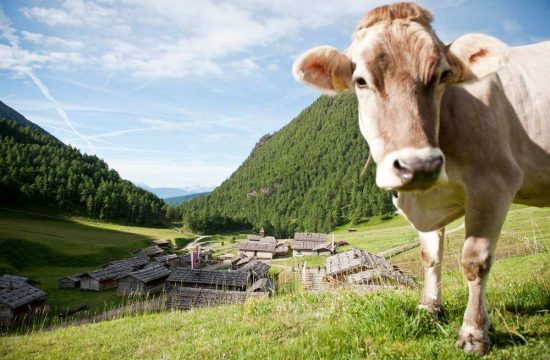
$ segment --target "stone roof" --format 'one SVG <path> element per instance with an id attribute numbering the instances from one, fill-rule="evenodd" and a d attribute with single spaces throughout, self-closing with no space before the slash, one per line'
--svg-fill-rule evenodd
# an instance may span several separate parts
<path id="1" fill-rule="evenodd" d="M 150 261 L 145 257 L 141 256 L 137 256 L 129 259 L 126 259 L 113 261 L 104 265 L 103 268 L 113 267 L 126 268 L 130 267 L 135 270 L 136 269 L 140 267 L 144 266 Z"/>
<path id="2" fill-rule="evenodd" d="M 267 243 L 256 241 L 248 241 L 246 242 L 242 242 L 238 244 L 238 250 L 243 251 L 257 251 L 274 253 L 276 250 L 276 243 Z"/>
<path id="3" fill-rule="evenodd" d="M 22 283 L 26 283 L 28 282 L 28 278 L 20 276 L 11 275 L 5 274 L 7 275 L 2 275 L 0 278 L 0 289 L 10 287 L 13 285 Z"/>
<path id="4" fill-rule="evenodd" d="M 253 279 L 257 279 L 267 277 L 270 266 L 267 264 L 256 259 L 250 261 L 245 265 L 238 269 L 237 271 L 242 272 L 246 272 L 250 273 L 253 278 Z"/>
<path id="5" fill-rule="evenodd" d="M 165 251 L 156 245 L 155 245 L 153 246 L 152 246 L 134 251 L 134 254 L 141 255 L 150 256 L 154 256 L 160 254 L 164 252 Z"/>
<path id="6" fill-rule="evenodd" d="M 173 271 L 166 281 L 170 282 L 200 285 L 213 285 L 223 287 L 227 287 L 231 286 L 236 287 L 246 287 L 250 275 L 248 272 L 234 271 L 229 271 L 213 270 L 209 271 L 205 270 L 179 268 Z"/>
<path id="7" fill-rule="evenodd" d="M 253 283 L 250 288 L 249 291 L 254 292 L 266 292 L 271 294 L 273 291 L 273 284 L 270 278 L 260 278 Z"/>
<path id="8" fill-rule="evenodd" d="M 378 269 L 367 270 L 352 274 L 347 277 L 348 283 L 356 285 L 391 285 L 395 283 L 402 285 L 407 285 L 407 286 L 415 284 L 414 280 L 400 271 L 396 269 L 377 268 Z"/>
<path id="9" fill-rule="evenodd" d="M 144 269 L 132 272 L 126 275 L 121 277 L 122 278 L 130 276 L 144 283 L 146 283 L 166 277 L 170 275 L 171 271 L 159 264 L 156 264 L 156 266 L 151 266 Z"/>
<path id="10" fill-rule="evenodd" d="M 327 275 L 337 275 L 343 273 L 369 269 L 383 268 L 386 269 L 393 269 L 393 266 L 388 263 L 384 258 L 358 249 L 350 249 L 350 250 L 331 256 L 326 259 L 326 265 Z"/>
<path id="11" fill-rule="evenodd" d="M 326 242 L 328 235 L 324 233 L 300 233 L 298 232 L 294 234 L 294 240 L 297 241 L 307 241 L 322 242 Z"/>
<path id="12" fill-rule="evenodd" d="M 242 257 L 236 262 L 237 267 L 241 267 L 247 264 L 251 261 L 256 260 L 257 258 L 253 256 L 251 257 L 245 256 L 247 255 L 242 254 Z"/>
<path id="13" fill-rule="evenodd" d="M 242 304 L 246 301 L 248 294 L 242 291 L 231 291 L 197 288 L 188 288 L 183 287 L 172 290 L 169 294 L 168 299 L 168 303 L 171 308 L 182 309 L 186 310 L 196 307 L 201 307 L 216 306 L 228 304 Z"/>
<path id="14" fill-rule="evenodd" d="M 132 267 L 106 267 L 106 268 L 86 273 L 82 276 L 89 276 L 98 281 L 102 281 L 114 279 L 127 275 L 134 270 Z"/>
<path id="15" fill-rule="evenodd" d="M 247 238 L 247 240 L 251 241 L 255 241 L 269 243 L 277 243 L 277 242 L 276 238 L 272 236 L 268 236 L 262 237 L 258 235 L 248 235 Z"/>
<path id="16" fill-rule="evenodd" d="M 21 283 L 21 282 L 0 290 L 0 304 L 4 305 L 11 309 L 14 309 L 32 302 L 38 300 L 45 299 L 46 293 L 39 289 L 26 283 Z"/>

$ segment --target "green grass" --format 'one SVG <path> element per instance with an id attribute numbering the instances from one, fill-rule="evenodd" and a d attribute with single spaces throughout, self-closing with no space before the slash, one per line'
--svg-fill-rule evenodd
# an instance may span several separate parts
<path id="1" fill-rule="evenodd" d="M 132 256 L 132 250 L 148 245 L 151 240 L 162 239 L 172 240 L 185 235 L 172 229 L 146 228 L 105 223 L 75 218 L 49 217 L 17 210 L 0 209 L 0 273 L 10 273 L 27 276 L 39 282 L 38 287 L 48 293 L 47 303 L 54 314 L 67 307 L 88 304 L 92 312 L 120 304 L 121 300 L 113 290 L 104 292 L 90 292 L 78 290 L 58 289 L 57 280 L 64 276 L 97 269 L 107 262 Z"/>
<path id="2" fill-rule="evenodd" d="M 346 291 L 314 293 L 292 292 L 267 300 L 250 300 L 244 305 L 138 315 L 99 323 L 46 331 L 38 330 L 28 335 L 11 336 L 0 338 L 0 357 L 4 359 L 34 358 L 39 359 L 69 359 L 78 358 L 123 359 L 133 358 L 156 359 L 268 358 L 273 359 L 357 359 L 366 358 L 399 359 L 472 359 L 452 346 L 460 326 L 467 293 L 457 271 L 445 275 L 445 281 L 454 285 L 444 287 L 444 304 L 448 310 L 447 320 L 435 324 L 426 313 L 416 309 L 420 290 L 411 290 L 392 293 L 378 293 L 362 295 Z M 550 352 L 550 259 L 547 253 L 502 260 L 494 269 L 489 282 L 489 307 L 495 330 L 492 339 L 495 345 L 488 359 L 543 359 Z"/>

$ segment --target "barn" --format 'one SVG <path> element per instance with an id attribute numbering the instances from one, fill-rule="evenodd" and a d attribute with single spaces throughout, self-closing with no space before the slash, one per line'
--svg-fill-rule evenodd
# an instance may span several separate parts
<path id="1" fill-rule="evenodd" d="M 327 255 L 334 253 L 335 249 L 335 244 L 328 242 L 327 243 L 328 235 L 323 233 L 295 233 L 294 238 L 292 242 L 291 247 L 293 251 L 293 256 L 298 257 L 304 256 Z"/>
<path id="2" fill-rule="evenodd" d="M 8 286 L 0 289 L 0 325 L 7 325 L 24 315 L 38 311 L 44 307 L 46 296 L 45 292 L 25 282 L 19 282 L 13 282 Z"/>
<path id="3" fill-rule="evenodd" d="M 162 291 L 164 288 L 166 279 L 167 279 L 171 272 L 167 268 L 160 264 L 156 264 L 141 270 L 134 271 L 117 279 L 118 280 L 117 295 L 128 295 L 132 294 L 141 295 L 153 294 Z"/>
<path id="4" fill-rule="evenodd" d="M 131 267 L 121 267 L 109 266 L 109 267 L 84 274 L 81 278 L 80 288 L 87 290 L 100 291 L 108 289 L 117 287 L 117 279 L 125 275 L 126 275 L 135 270 Z"/>
<path id="5" fill-rule="evenodd" d="M 249 257 L 256 257 L 262 259 L 272 259 L 276 251 L 277 242 L 268 242 L 258 241 L 252 240 L 254 241 L 250 241 L 242 242 L 238 244 L 238 250 L 244 254 Z"/>
<path id="6" fill-rule="evenodd" d="M 250 272 L 246 271 L 227 271 L 213 270 L 209 271 L 205 270 L 180 268 L 173 271 L 167 279 L 170 288 L 185 287 L 195 287 L 199 288 L 223 290 L 236 291 L 246 291 L 246 289 L 251 277 Z"/>
<path id="7" fill-rule="evenodd" d="M 81 278 L 84 274 L 85 273 L 77 273 L 79 274 L 70 275 L 59 279 L 58 281 L 58 285 L 60 289 L 75 289 L 80 288 L 80 284 Z"/>

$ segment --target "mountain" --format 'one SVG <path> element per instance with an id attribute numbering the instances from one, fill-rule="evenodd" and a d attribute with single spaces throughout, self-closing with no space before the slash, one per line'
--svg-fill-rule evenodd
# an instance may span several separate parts
<path id="1" fill-rule="evenodd" d="M 112 169 L 102 160 L 95 156 L 83 154 L 78 150 L 61 142 L 23 117 L 12 109 L 1 114 L 9 119 L 0 118 L 0 205 L 35 206 L 45 207 L 72 214 L 79 214 L 103 220 L 116 221 L 137 224 L 159 224 L 165 220 L 165 203 L 153 194 L 136 186 L 130 182 L 122 179 L 116 171 Z"/>
<path id="2" fill-rule="evenodd" d="M 167 203 L 167 204 L 175 206 L 191 200 L 199 196 L 204 196 L 209 194 L 211 192 L 201 192 L 199 193 L 195 193 L 182 196 L 172 197 L 162 199 Z"/>
<path id="3" fill-rule="evenodd" d="M 213 190 L 213 188 L 209 187 L 195 186 L 178 188 L 162 187 L 155 188 L 143 183 L 136 183 L 136 185 L 144 189 L 153 193 L 162 199 L 167 199 L 171 198 L 180 197 L 201 193 L 207 193 Z"/>
<path id="4" fill-rule="evenodd" d="M 253 149 L 249 157 L 230 178 L 225 181 L 209 195 L 197 198 L 181 205 L 179 209 L 187 224 L 194 230 L 208 232 L 243 226 L 263 227 L 271 234 L 286 236 L 296 231 L 329 231 L 337 225 L 349 221 L 358 222 L 363 217 L 394 212 L 390 193 L 376 188 L 373 164 L 363 178 L 359 176 L 369 152 L 368 147 L 358 128 L 356 97 L 352 93 L 335 97 L 321 97 L 307 108 L 286 126 L 274 134 L 263 136 Z"/>
<path id="5" fill-rule="evenodd" d="M 36 124 L 28 120 L 28 119 L 18 112 L 4 103 L 0 101 L 0 118 L 8 119 L 13 121 L 20 126 L 25 127 L 29 127 L 35 130 L 40 133 L 49 137 L 53 140 L 61 142 L 51 134 Z"/>

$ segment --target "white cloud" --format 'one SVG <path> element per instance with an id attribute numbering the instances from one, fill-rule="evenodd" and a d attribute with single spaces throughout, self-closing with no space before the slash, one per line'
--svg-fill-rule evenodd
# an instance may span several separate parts
<path id="1" fill-rule="evenodd" d="M 514 21 L 509 19 L 506 19 L 502 22 L 504 30 L 509 34 L 514 34 L 518 33 L 521 29 L 521 27 L 518 23 Z"/>
<path id="2" fill-rule="evenodd" d="M 26 31 L 21 32 L 24 40 L 34 44 L 51 47 L 59 47 L 74 50 L 80 49 L 85 45 L 80 41 L 65 39 L 53 36 L 47 36 L 43 34 L 30 32 Z"/>

